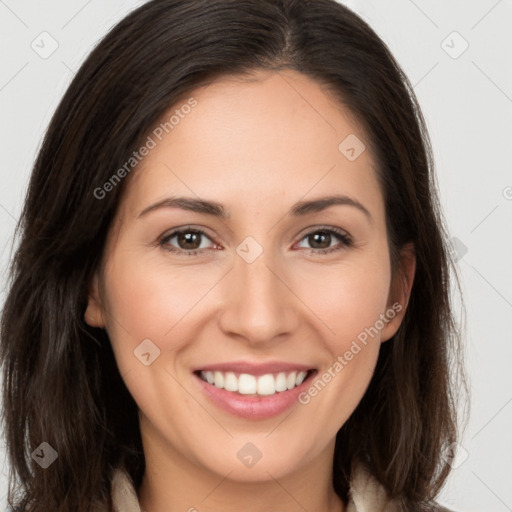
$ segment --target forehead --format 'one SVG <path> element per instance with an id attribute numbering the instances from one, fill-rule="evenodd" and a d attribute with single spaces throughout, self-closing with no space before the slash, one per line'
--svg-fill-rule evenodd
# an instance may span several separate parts
<path id="1" fill-rule="evenodd" d="M 366 136 L 354 115 L 318 82 L 296 71 L 286 70 L 279 72 L 259 71 L 249 77 L 233 76 L 223 78 L 193 91 L 170 108 L 150 133 L 152 147 L 131 176 L 124 204 L 131 211 L 140 210 L 150 201 L 156 201 L 172 194 L 193 195 L 236 205 L 254 206 L 268 207 L 268 202 L 294 202 L 302 196 L 338 192 L 365 198 L 377 208 L 382 206 L 373 157 L 370 153 Z"/>

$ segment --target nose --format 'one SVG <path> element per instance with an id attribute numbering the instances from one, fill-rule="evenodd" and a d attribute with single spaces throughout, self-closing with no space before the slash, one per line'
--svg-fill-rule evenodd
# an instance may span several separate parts
<path id="1" fill-rule="evenodd" d="M 283 270 L 283 265 L 278 265 L 275 259 L 270 259 L 270 251 L 265 251 L 253 262 L 249 263 L 237 255 L 234 263 L 234 267 L 228 275 L 224 282 L 222 307 L 218 314 L 218 325 L 226 335 L 242 338 L 250 343 L 259 345 L 271 343 L 279 337 L 283 337 L 294 332 L 298 323 L 298 303 L 300 303 L 288 281 L 290 280 L 287 272 Z"/>

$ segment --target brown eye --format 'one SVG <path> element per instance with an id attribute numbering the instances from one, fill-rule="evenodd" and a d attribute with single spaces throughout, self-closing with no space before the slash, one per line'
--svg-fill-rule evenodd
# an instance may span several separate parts
<path id="1" fill-rule="evenodd" d="M 319 249 L 324 249 L 330 247 L 331 238 L 331 234 L 326 231 L 319 231 L 314 233 L 307 236 L 309 242 L 312 248 Z"/>
<path id="2" fill-rule="evenodd" d="M 200 247 L 201 239 L 202 235 L 196 232 L 181 232 L 176 235 L 177 237 L 177 242 L 181 249 L 197 249 Z"/>
<path id="3" fill-rule="evenodd" d="M 184 228 L 186 229 L 176 230 L 166 236 L 160 241 L 160 245 L 170 252 L 180 252 L 189 255 L 193 255 L 204 249 L 208 248 L 207 243 L 205 246 L 202 240 L 206 239 L 210 240 L 204 231 L 198 229 Z M 174 238 L 176 241 L 172 242 Z"/>
<path id="4" fill-rule="evenodd" d="M 309 249 L 313 252 L 323 254 L 337 251 L 352 245 L 352 241 L 349 235 L 345 232 L 336 228 L 322 229 L 324 228 L 312 231 L 305 235 L 302 240 L 307 240 L 311 247 L 305 249 Z M 331 245 L 337 238 L 340 242 L 337 244 Z"/>

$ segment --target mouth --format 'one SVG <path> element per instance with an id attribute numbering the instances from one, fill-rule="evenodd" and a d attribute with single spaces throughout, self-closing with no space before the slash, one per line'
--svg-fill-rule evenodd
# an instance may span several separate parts
<path id="1" fill-rule="evenodd" d="M 256 375 L 249 373 L 243 373 L 231 371 L 226 372 L 222 371 L 201 370 L 194 372 L 201 380 L 217 388 L 241 395 L 252 396 L 270 396 L 278 393 L 282 393 L 298 387 L 316 371 L 312 369 L 307 371 L 301 370 L 297 370 L 285 372 L 271 373 L 266 373 L 262 375 Z"/>
<path id="2" fill-rule="evenodd" d="M 194 369 L 193 374 L 201 392 L 210 400 L 212 404 L 226 412 L 244 419 L 261 420 L 277 416 L 299 403 L 299 395 L 307 388 L 318 370 L 304 365 L 284 363 L 274 363 L 262 365 L 241 362 L 239 363 L 225 363 Z"/>

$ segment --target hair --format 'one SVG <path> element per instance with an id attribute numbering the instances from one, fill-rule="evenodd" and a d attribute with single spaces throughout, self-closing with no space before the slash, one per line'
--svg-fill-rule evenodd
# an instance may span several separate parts
<path id="1" fill-rule="evenodd" d="M 110 479 L 117 468 L 126 468 L 135 485 L 140 485 L 145 466 L 136 406 L 119 373 L 107 333 L 84 323 L 89 283 L 103 256 L 106 237 L 128 180 L 124 179 L 100 200 L 95 193 L 129 159 L 169 108 L 196 88 L 228 75 L 249 76 L 254 70 L 295 70 L 327 86 L 364 127 L 367 145 L 372 149 L 385 202 L 387 232 L 393 271 L 398 270 L 400 248 L 412 241 L 417 261 L 415 277 L 407 310 L 398 332 L 382 346 L 372 381 L 356 409 L 337 434 L 333 466 L 333 484 L 338 496 L 347 501 L 352 467 L 357 463 L 363 463 L 404 510 L 437 510 L 435 499 L 451 469 L 442 451 L 457 440 L 456 399 L 451 377 L 463 374 L 456 356 L 460 340 L 450 301 L 450 255 L 436 188 L 432 151 L 424 120 L 412 86 L 383 41 L 357 14 L 333 0 L 153 0 L 139 7 L 118 23 L 97 45 L 80 68 L 55 111 L 35 162 L 15 238 L 19 243 L 9 269 L 8 291 L 1 320 L 0 354 L 3 368 L 3 418 L 10 468 L 9 503 L 21 512 L 91 512 L 110 504 Z M 29 456 L 44 441 L 58 452 L 58 461 L 43 471 Z"/>

